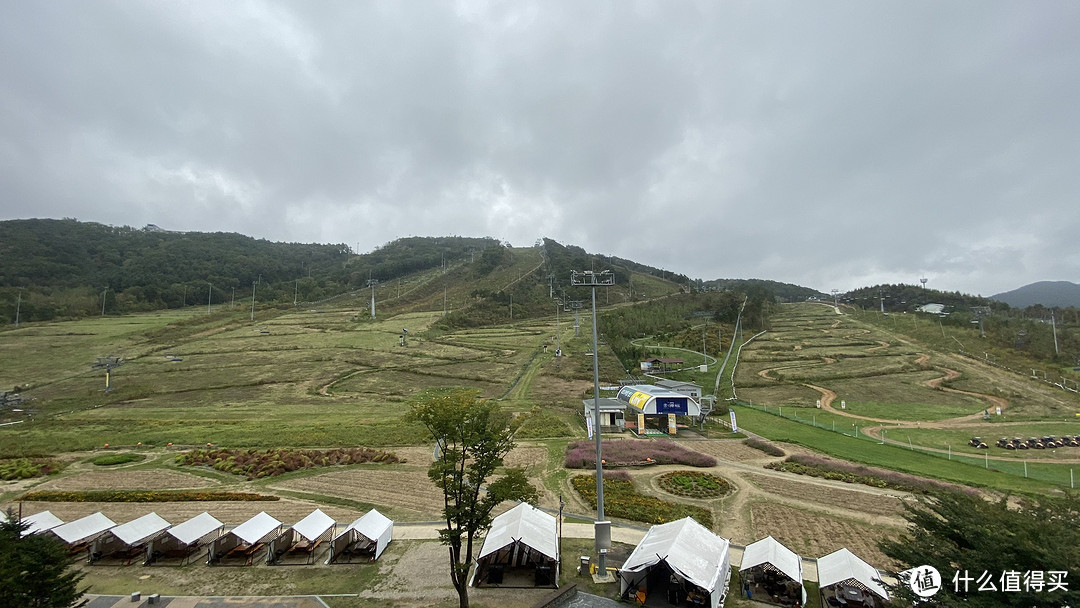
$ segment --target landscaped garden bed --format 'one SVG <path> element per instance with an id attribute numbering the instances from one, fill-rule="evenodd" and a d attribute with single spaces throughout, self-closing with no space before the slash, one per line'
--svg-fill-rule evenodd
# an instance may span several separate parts
<path id="1" fill-rule="evenodd" d="M 919 493 L 926 493 L 943 490 L 972 492 L 974 490 L 953 484 L 927 479 L 904 473 L 811 455 L 791 455 L 783 461 L 767 464 L 766 468 L 786 472 L 846 482 Z"/>
<path id="2" fill-rule="evenodd" d="M 0 459 L 0 480 L 7 481 L 21 479 L 26 479 L 58 473 L 66 466 L 65 462 L 47 458 L 15 458 L 11 459 Z"/>
<path id="3" fill-rule="evenodd" d="M 716 498 L 726 495 L 731 489 L 731 485 L 724 479 L 706 472 L 683 470 L 666 473 L 658 477 L 657 481 L 661 489 L 669 493 L 684 497 L 705 499 Z"/>
<path id="4" fill-rule="evenodd" d="M 132 502 L 136 503 L 151 502 L 235 501 L 277 501 L 280 497 L 254 493 L 218 491 L 186 491 L 128 490 L 105 490 L 101 491 L 36 491 L 25 494 L 18 500 L 27 501 L 54 502 Z"/>
<path id="5" fill-rule="evenodd" d="M 604 467 L 639 466 L 649 464 L 677 464 L 698 467 L 712 467 L 718 463 L 714 457 L 686 448 L 672 441 L 660 440 L 630 440 L 602 441 L 602 458 Z M 595 443 L 590 441 L 576 441 L 567 445 L 564 461 L 565 467 L 573 469 L 587 469 L 595 467 Z"/>
<path id="6" fill-rule="evenodd" d="M 707 528 L 712 528 L 712 519 L 711 512 L 701 507 L 676 503 L 640 494 L 635 487 L 629 474 L 624 471 L 609 473 L 605 473 L 603 482 L 604 494 L 605 515 L 653 524 L 668 522 L 690 516 Z M 596 509 L 596 483 L 594 475 L 579 475 L 572 478 L 572 485 L 579 494 L 592 508 Z"/>
<path id="7" fill-rule="evenodd" d="M 274 476 L 302 469 L 317 467 L 369 463 L 393 463 L 404 462 L 393 453 L 367 448 L 343 448 L 327 450 L 313 450 L 281 448 L 264 450 L 246 449 L 196 449 L 177 456 L 177 463 L 182 465 L 201 466 L 209 466 L 219 471 L 245 476 L 250 479 Z"/>

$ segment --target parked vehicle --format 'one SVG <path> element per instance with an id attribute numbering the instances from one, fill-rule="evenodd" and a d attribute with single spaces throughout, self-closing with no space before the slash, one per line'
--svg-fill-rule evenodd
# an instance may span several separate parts
<path id="1" fill-rule="evenodd" d="M 1028 447 L 1034 449 L 1045 449 L 1046 446 L 1042 443 L 1040 439 L 1036 437 L 1032 437 L 1027 440 Z"/>
<path id="2" fill-rule="evenodd" d="M 1063 444 L 1058 441 L 1055 437 L 1051 436 L 1044 436 L 1041 440 L 1045 448 L 1050 449 L 1061 447 Z"/>
<path id="3" fill-rule="evenodd" d="M 988 445 L 982 441 L 980 437 L 972 437 L 970 441 L 969 440 L 969 445 L 978 449 L 987 449 Z"/>
<path id="4" fill-rule="evenodd" d="M 1063 435 L 1059 441 L 1063 446 L 1075 447 L 1080 445 L 1080 442 L 1077 442 L 1075 438 L 1067 435 Z"/>
<path id="5" fill-rule="evenodd" d="M 1015 449 L 1023 450 L 1029 449 L 1030 446 L 1020 438 L 1017 437 L 1012 439 L 1012 443 Z"/>
<path id="6" fill-rule="evenodd" d="M 996 441 L 997 447 L 1009 450 L 1015 450 L 1016 446 L 1007 438 L 1001 438 Z"/>

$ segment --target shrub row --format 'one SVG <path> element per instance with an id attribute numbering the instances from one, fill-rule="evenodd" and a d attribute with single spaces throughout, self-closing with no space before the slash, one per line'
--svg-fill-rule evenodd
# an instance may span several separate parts
<path id="1" fill-rule="evenodd" d="M 245 476 L 250 479 L 279 475 L 298 470 L 316 467 L 367 463 L 371 462 L 384 463 L 403 462 L 393 453 L 367 448 L 342 448 L 327 450 L 311 450 L 283 448 L 265 450 L 245 449 L 196 449 L 177 456 L 177 463 L 182 465 L 209 466 L 219 471 Z"/>
<path id="2" fill-rule="evenodd" d="M 782 449 L 768 441 L 755 438 L 747 438 L 743 443 L 748 446 L 763 452 L 771 456 L 782 457 L 786 454 Z"/>
<path id="3" fill-rule="evenodd" d="M 944 490 L 974 493 L 974 489 L 894 471 L 810 455 L 792 455 L 783 461 L 769 464 L 765 467 L 775 470 L 852 483 L 926 494 Z"/>
<path id="4" fill-rule="evenodd" d="M 602 441 L 602 457 L 606 467 L 625 466 L 646 463 L 649 459 L 656 464 L 677 464 L 698 467 L 712 467 L 718 463 L 714 457 L 689 449 L 669 440 L 628 440 Z M 564 459 L 565 467 L 573 469 L 595 468 L 595 443 L 587 440 L 568 443 Z"/>
<path id="5" fill-rule="evenodd" d="M 605 510 L 605 515 L 653 524 L 664 523 L 690 516 L 708 529 L 712 527 L 712 517 L 709 511 L 700 507 L 671 502 L 639 494 L 631 480 L 614 479 L 605 474 L 603 482 Z M 596 483 L 594 475 L 577 475 L 571 479 L 574 488 L 592 508 L 596 509 Z"/>
<path id="6" fill-rule="evenodd" d="M 22 496 L 19 500 L 50 502 L 133 502 L 137 503 L 154 502 L 233 501 L 275 501 L 280 499 L 276 496 L 264 495 L 254 493 L 217 491 L 186 491 L 124 490 L 103 490 L 99 491 L 40 491 L 30 492 Z"/>
<path id="7" fill-rule="evenodd" d="M 14 458 L 0 460 L 0 480 L 7 481 L 21 479 L 26 479 L 58 473 L 66 466 L 65 462 L 46 458 Z"/>
<path id="8" fill-rule="evenodd" d="M 511 424 L 511 428 L 517 438 L 545 438 L 570 436 L 572 432 L 562 419 L 557 415 L 543 411 L 540 406 L 532 407 L 530 412 L 515 417 Z"/>

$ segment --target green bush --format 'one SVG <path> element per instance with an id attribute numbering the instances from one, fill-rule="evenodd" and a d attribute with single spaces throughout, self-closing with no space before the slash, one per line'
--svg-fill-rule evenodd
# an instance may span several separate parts
<path id="1" fill-rule="evenodd" d="M 91 458 L 87 461 L 97 466 L 115 466 L 144 460 L 145 456 L 140 454 L 130 453 L 117 453 L 113 454 L 105 454 Z"/>
<path id="2" fill-rule="evenodd" d="M 311 450 L 286 448 L 264 450 L 246 449 L 197 449 L 178 455 L 175 460 L 179 465 L 200 466 L 209 466 L 219 471 L 246 476 L 249 480 L 279 475 L 293 471 L 320 466 L 326 466 L 369 463 L 397 463 L 402 461 L 394 453 L 366 448 L 342 448 L 327 450 Z"/>
<path id="3" fill-rule="evenodd" d="M 59 473 L 67 464 L 57 460 L 46 458 L 15 458 L 13 459 L 0 459 L 0 479 L 5 481 L 21 479 L 26 479 Z"/>
<path id="4" fill-rule="evenodd" d="M 712 474 L 698 471 L 681 470 L 663 474 L 657 479 L 658 483 L 663 490 L 676 495 L 694 498 L 714 498 L 726 495 L 732 488 L 726 480 Z"/>

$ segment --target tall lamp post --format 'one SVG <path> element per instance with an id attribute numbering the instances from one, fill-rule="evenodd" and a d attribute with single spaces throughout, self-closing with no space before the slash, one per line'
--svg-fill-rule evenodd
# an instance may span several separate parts
<path id="1" fill-rule="evenodd" d="M 607 576 L 606 563 L 606 554 L 610 546 L 610 522 L 605 519 L 604 509 L 600 405 L 598 370 L 598 349 L 596 299 L 596 286 L 614 286 L 614 275 L 612 271 L 606 270 L 598 273 L 593 271 L 571 272 L 571 284 L 577 286 L 590 286 L 592 293 L 592 309 L 594 400 L 593 424 L 596 454 L 595 460 L 597 493 L 597 518 L 594 529 L 595 543 L 598 555 L 597 572 L 602 577 Z"/>

